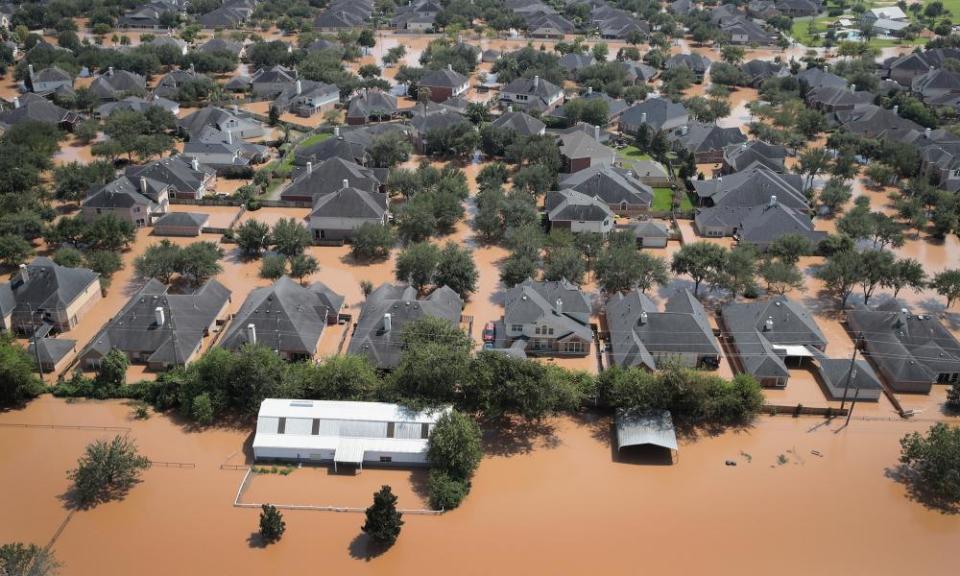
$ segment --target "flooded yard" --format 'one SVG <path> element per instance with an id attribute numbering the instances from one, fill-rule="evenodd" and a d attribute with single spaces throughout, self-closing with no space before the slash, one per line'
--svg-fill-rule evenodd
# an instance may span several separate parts
<path id="1" fill-rule="evenodd" d="M 242 463 L 250 429 L 221 429 L 194 431 L 158 414 L 145 421 L 132 419 L 130 408 L 117 401 L 69 403 L 44 396 L 23 410 L 0 413 L 0 425 L 16 423 L 111 426 L 121 430 L 27 428 L 0 426 L 0 509 L 19 522 L 0 522 L 0 541 L 23 540 L 45 545 L 69 515 L 61 497 L 69 487 L 65 475 L 87 443 L 128 429 L 143 453 L 154 460 L 192 464 L 193 468 L 152 467 L 124 500 L 73 513 L 52 548 L 69 575 L 138 574 L 280 573 L 302 569 L 304 557 L 322 558 L 325 572 L 445 574 L 455 564 L 460 574 L 486 574 L 503 570 L 556 574 L 633 573 L 641 549 L 646 570 L 674 573 L 762 574 L 774 566 L 782 574 L 846 574 L 953 574 L 949 559 L 960 536 L 960 519 L 928 509 L 909 498 L 901 485 L 886 476 L 897 461 L 899 437 L 910 431 L 926 428 L 931 422 L 854 418 L 849 427 L 815 418 L 763 417 L 749 430 L 683 439 L 673 465 L 657 465 L 662 459 L 643 456 L 620 459 L 612 454 L 609 418 L 593 416 L 553 418 L 506 432 L 487 431 L 484 457 L 463 507 L 440 516 L 407 515 L 398 544 L 381 555 L 371 554 L 361 536 L 362 514 L 286 510 L 287 531 L 279 543 L 262 549 L 255 535 L 259 511 L 231 506 L 244 472 L 219 468 L 222 463 Z M 421 471 L 365 470 L 358 476 L 330 476 L 325 468 L 295 470 L 290 476 L 258 475 L 243 501 L 266 499 L 322 504 L 336 497 L 366 505 L 379 482 L 388 482 L 400 493 L 402 504 L 415 497 Z"/>

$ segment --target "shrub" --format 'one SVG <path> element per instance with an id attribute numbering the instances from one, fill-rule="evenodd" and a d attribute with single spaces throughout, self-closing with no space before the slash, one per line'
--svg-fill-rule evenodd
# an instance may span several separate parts
<path id="1" fill-rule="evenodd" d="M 440 470 L 431 470 L 428 481 L 429 501 L 431 508 L 438 510 L 451 510 L 457 508 L 469 491 L 470 485 L 468 481 L 457 479 Z"/>
<path id="2" fill-rule="evenodd" d="M 430 436 L 428 450 L 428 460 L 433 468 L 447 474 L 456 479 L 467 480 L 472 476 L 482 457 L 481 434 L 479 427 L 475 422 L 465 415 L 455 410 L 444 415 L 439 419 Z"/>
<path id="3" fill-rule="evenodd" d="M 193 398 L 190 413 L 192 418 L 198 423 L 202 425 L 208 425 L 212 423 L 214 419 L 214 410 L 209 396 L 206 392 Z"/>
<path id="4" fill-rule="evenodd" d="M 261 537 L 268 543 L 276 542 L 280 539 L 285 531 L 285 523 L 280 512 L 275 506 L 268 504 L 263 504 L 259 522 L 259 528 Z"/>

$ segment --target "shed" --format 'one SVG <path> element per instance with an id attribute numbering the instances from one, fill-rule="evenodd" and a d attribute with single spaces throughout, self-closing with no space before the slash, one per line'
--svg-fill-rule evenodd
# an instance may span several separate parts
<path id="1" fill-rule="evenodd" d="M 663 221 L 657 220 L 637 221 L 632 228 L 637 241 L 638 247 L 643 248 L 655 247 L 660 248 L 666 247 L 671 234 L 669 225 Z"/>
<path id="2" fill-rule="evenodd" d="M 38 360 L 44 372 L 59 372 L 67 360 L 73 357 L 70 354 L 76 351 L 76 341 L 71 339 L 55 338 L 43 338 L 31 341 L 28 347 L 28 353 L 32 359 Z"/>
<path id="3" fill-rule="evenodd" d="M 858 359 L 852 367 L 850 361 L 844 358 L 824 358 L 819 360 L 818 374 L 826 395 L 831 400 L 842 400 L 846 390 L 846 399 L 850 401 L 855 397 L 860 401 L 867 401 L 874 402 L 878 401 L 882 392 L 882 386 L 878 377 L 867 361 Z"/>
<path id="4" fill-rule="evenodd" d="M 208 214 L 183 212 L 171 212 L 163 216 L 155 222 L 153 234 L 157 236 L 199 236 L 209 217 Z"/>
<path id="5" fill-rule="evenodd" d="M 616 421 L 617 449 L 619 453 L 625 448 L 637 446 L 654 446 L 674 451 L 679 450 L 671 414 L 668 410 L 650 410 L 624 409 L 617 410 Z"/>

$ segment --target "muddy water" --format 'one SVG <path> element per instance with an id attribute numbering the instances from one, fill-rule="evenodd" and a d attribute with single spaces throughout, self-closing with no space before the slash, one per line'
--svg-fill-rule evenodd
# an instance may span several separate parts
<path id="1" fill-rule="evenodd" d="M 155 460 L 194 463 L 195 469 L 152 468 L 125 499 L 75 514 L 53 548 L 68 574 L 221 574 L 278 573 L 300 569 L 306 557 L 322 559 L 325 570 L 340 573 L 439 573 L 486 574 L 504 570 L 555 574 L 636 573 L 637 550 L 643 550 L 647 569 L 677 573 L 757 574 L 775 567 L 782 574 L 845 574 L 953 574 L 950 558 L 960 535 L 960 519 L 931 511 L 908 499 L 903 488 L 884 474 L 897 460 L 899 436 L 930 423 L 854 419 L 848 429 L 818 419 L 764 418 L 748 431 L 682 441 L 675 465 L 659 466 L 650 455 L 626 463 L 612 460 L 609 419 L 550 419 L 511 438 L 488 433 L 487 453 L 473 482 L 473 491 L 460 509 L 439 517 L 408 515 L 398 545 L 380 556 L 369 556 L 359 529 L 364 519 L 361 514 L 287 511 L 287 531 L 280 543 L 265 549 L 251 544 L 259 512 L 231 507 L 243 473 L 218 469 L 222 462 L 239 462 L 248 430 L 189 431 L 156 414 L 147 421 L 131 420 L 128 407 L 116 402 L 68 404 L 45 396 L 24 410 L 0 414 L 0 423 L 47 423 L 125 426 L 146 455 Z M 0 539 L 46 543 L 68 513 L 59 497 L 69 487 L 64 476 L 86 443 L 111 432 L 2 428 L 0 432 L 0 475 L 7 489 L 0 492 L 0 507 L 13 522 L 0 522 Z M 297 471 L 289 476 L 258 476 L 247 496 L 321 503 L 337 498 L 366 503 L 362 491 L 388 480 L 401 495 L 401 507 L 419 499 L 416 475 L 401 471 L 364 471 L 359 478 L 331 477 L 323 470 Z M 102 542 L 111 541 L 111 554 L 102 554 Z M 726 459 L 736 460 L 737 467 L 723 466 Z"/>

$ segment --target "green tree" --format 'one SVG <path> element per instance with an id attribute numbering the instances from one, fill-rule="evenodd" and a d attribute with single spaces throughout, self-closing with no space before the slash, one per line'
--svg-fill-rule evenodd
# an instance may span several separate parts
<path id="1" fill-rule="evenodd" d="M 0 263 L 9 266 L 16 266 L 26 261 L 33 252 L 32 245 L 21 237 L 10 234 L 0 236 Z"/>
<path id="2" fill-rule="evenodd" d="M 803 275 L 795 264 L 781 258 L 766 258 L 759 267 L 759 272 L 761 276 L 767 284 L 767 290 L 782 295 L 794 289 L 800 289 L 803 285 Z"/>
<path id="3" fill-rule="evenodd" d="M 715 283 L 720 287 L 731 292 L 734 299 L 738 295 L 754 288 L 757 271 L 757 250 L 750 245 L 741 244 L 726 253 L 723 265 L 717 272 Z"/>
<path id="4" fill-rule="evenodd" d="M 396 369 L 391 373 L 388 385 L 399 397 L 420 403 L 450 403 L 455 397 L 456 391 L 469 376 L 470 353 L 473 343 L 458 327 L 444 319 L 431 316 L 423 316 L 415 321 L 407 323 L 403 328 L 400 338 L 404 352 Z"/>
<path id="5" fill-rule="evenodd" d="M 954 511 L 960 503 L 960 427 L 952 426 L 942 423 L 935 423 L 924 436 L 918 432 L 912 432 L 901 439 L 901 450 L 900 461 L 906 473 L 906 479 L 915 490 L 925 500 L 940 507 Z"/>
<path id="6" fill-rule="evenodd" d="M 260 276 L 265 279 L 276 280 L 286 274 L 286 269 L 287 263 L 285 257 L 278 255 L 270 255 L 263 258 L 261 262 Z"/>
<path id="7" fill-rule="evenodd" d="M 305 254 L 301 254 L 294 257 L 290 260 L 290 276 L 302 282 L 304 278 L 319 271 L 319 263 L 313 256 Z"/>
<path id="8" fill-rule="evenodd" d="M 26 545 L 22 543 L 10 543 L 0 546 L 0 574 L 12 576 L 55 576 L 59 573 L 60 564 L 55 558 L 51 550 L 32 544 Z"/>
<path id="9" fill-rule="evenodd" d="M 820 203 L 827 207 L 831 213 L 835 213 L 851 199 L 852 195 L 852 188 L 841 179 L 833 177 L 824 186 L 819 195 L 819 199 Z"/>
<path id="10" fill-rule="evenodd" d="M 395 277 L 398 281 L 407 282 L 422 293 L 425 287 L 433 283 L 434 276 L 440 259 L 440 250 L 428 242 L 419 242 L 410 245 L 399 253 L 396 259 Z"/>
<path id="11" fill-rule="evenodd" d="M 182 268 L 182 248 L 168 240 L 164 239 L 160 243 L 149 246 L 142 255 L 137 257 L 134 262 L 134 267 L 138 276 L 142 278 L 152 278 L 169 285 L 174 274 L 178 273 Z"/>
<path id="12" fill-rule="evenodd" d="M 397 498 L 392 492 L 390 486 L 384 485 L 374 496 L 373 504 L 366 511 L 366 520 L 362 528 L 363 532 L 369 535 L 375 542 L 385 545 L 390 545 L 394 544 L 400 533 L 403 524 L 402 513 L 397 510 Z"/>
<path id="13" fill-rule="evenodd" d="M 71 247 L 66 246 L 60 248 L 54 253 L 53 258 L 54 262 L 61 266 L 69 267 L 73 267 L 73 268 L 82 266 L 84 261 L 83 257 L 83 253 L 76 249 Z"/>
<path id="14" fill-rule="evenodd" d="M 309 230 L 294 218 L 280 219 L 274 226 L 272 230 L 271 237 L 273 247 L 276 252 L 288 258 L 288 259 L 303 253 L 306 247 L 311 244 L 312 240 Z"/>
<path id="15" fill-rule="evenodd" d="M 465 415 L 457 411 L 452 411 L 441 416 L 430 435 L 427 455 L 428 461 L 433 468 L 444 472 L 455 478 L 466 480 L 470 479 L 478 466 L 482 457 L 481 432 L 477 423 Z"/>
<path id="16" fill-rule="evenodd" d="M 502 264 L 500 277 L 501 281 L 507 288 L 511 288 L 529 278 L 535 277 L 538 267 L 537 261 L 527 255 L 514 253 L 509 256 Z"/>
<path id="17" fill-rule="evenodd" d="M 365 223 L 355 229 L 351 245 L 351 253 L 354 258 L 361 261 L 387 259 L 395 241 L 392 231 L 389 227 L 371 223 Z"/>
<path id="18" fill-rule="evenodd" d="M 902 288 L 909 287 L 918 292 L 922 291 L 926 286 L 926 273 L 922 264 L 917 260 L 910 258 L 904 258 L 896 261 L 888 272 L 888 276 L 881 280 L 881 286 L 894 289 L 893 297 L 896 298 Z"/>
<path id="19" fill-rule="evenodd" d="M 270 233 L 270 229 L 267 224 L 254 219 L 243 222 L 235 229 L 234 236 L 237 244 L 244 256 L 251 257 L 259 257 L 262 252 L 268 248 L 271 243 Z"/>
<path id="20" fill-rule="evenodd" d="M 118 435 L 109 441 L 97 440 L 87 446 L 83 455 L 78 461 L 78 467 L 68 472 L 68 477 L 73 483 L 73 489 L 78 505 L 85 508 L 104 502 L 123 497 L 140 479 L 141 472 L 150 466 L 150 460 L 139 454 L 133 441 L 124 436 Z"/>
<path id="21" fill-rule="evenodd" d="M 84 256 L 85 265 L 92 270 L 101 275 L 101 282 L 105 287 L 109 285 L 109 281 L 113 274 L 120 270 L 123 266 L 122 260 L 119 254 L 115 252 L 104 250 L 93 250 L 85 253 Z"/>
<path id="22" fill-rule="evenodd" d="M 836 253 L 829 257 L 825 263 L 816 271 L 815 276 L 823 282 L 827 291 L 831 293 L 840 300 L 841 308 L 845 308 L 847 300 L 855 287 L 860 281 L 863 274 L 860 262 L 860 255 L 853 251 L 844 250 Z"/>
<path id="23" fill-rule="evenodd" d="M 689 276 L 694 282 L 695 288 L 694 292 L 696 296 L 703 280 L 708 278 L 723 265 L 724 257 L 724 249 L 719 245 L 704 241 L 701 241 L 685 245 L 672 257 L 671 270 L 675 273 Z"/>
<path id="24" fill-rule="evenodd" d="M 181 253 L 179 270 L 180 274 L 191 279 L 193 286 L 199 286 L 222 271 L 222 267 L 218 260 L 223 256 L 223 251 L 217 244 L 207 241 L 193 243 L 183 248 Z"/>
<path id="25" fill-rule="evenodd" d="M 136 237 L 136 229 L 133 224 L 128 221 L 120 219 L 112 214 L 105 214 L 96 217 L 87 227 L 84 237 L 84 243 L 92 249 L 107 250 L 115 252 L 125 250 Z"/>
<path id="26" fill-rule="evenodd" d="M 437 263 L 433 282 L 438 286 L 448 286 L 460 295 L 462 299 L 467 299 L 470 294 L 476 292 L 476 286 L 478 278 L 478 273 L 472 252 L 468 247 L 461 247 L 449 240 L 440 252 Z"/>
<path id="27" fill-rule="evenodd" d="M 101 384 L 113 387 L 123 386 L 126 382 L 126 373 L 129 365 L 129 361 L 125 353 L 117 348 L 113 348 L 102 358 L 97 374 L 97 381 Z"/>
<path id="28" fill-rule="evenodd" d="M 10 334 L 0 334 L 0 406 L 11 406 L 18 405 L 41 394 L 44 388 L 43 383 L 34 373 L 35 367 L 35 360 L 16 341 Z"/>
<path id="29" fill-rule="evenodd" d="M 265 542 L 270 543 L 279 541 L 285 531 L 285 523 L 280 512 L 275 506 L 268 504 L 263 504 L 259 522 L 260 535 Z"/>
<path id="30" fill-rule="evenodd" d="M 202 393 L 192 399 L 190 407 L 190 417 L 196 422 L 201 425 L 208 425 L 213 423 L 215 415 L 214 410 L 209 394 Z"/>
<path id="31" fill-rule="evenodd" d="M 398 132 L 388 132 L 375 138 L 367 151 L 370 156 L 373 166 L 380 168 L 392 168 L 396 165 L 407 161 L 412 151 L 412 147 L 408 139 Z"/>
<path id="32" fill-rule="evenodd" d="M 805 188 L 811 188 L 815 175 L 828 169 L 831 158 L 830 153 L 824 148 L 818 147 L 816 148 L 808 148 L 801 153 L 796 169 L 799 174 L 806 175 Z"/>
<path id="33" fill-rule="evenodd" d="M 784 234 L 772 242 L 768 248 L 768 254 L 778 258 L 791 265 L 795 265 L 801 257 L 810 255 L 813 251 L 813 247 L 809 239 L 799 234 Z"/>
<path id="34" fill-rule="evenodd" d="M 432 196 L 428 194 L 419 194 L 410 201 L 406 202 L 397 215 L 397 231 L 400 239 L 406 242 L 422 242 L 437 233 L 438 227 L 437 219 L 435 215 Z"/>
<path id="35" fill-rule="evenodd" d="M 951 307 L 954 301 L 960 298 L 960 270 L 954 269 L 948 269 L 936 274 L 930 283 L 930 287 L 947 300 L 946 304 L 947 308 Z"/>

